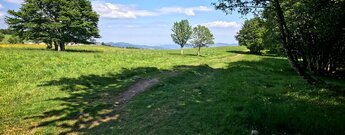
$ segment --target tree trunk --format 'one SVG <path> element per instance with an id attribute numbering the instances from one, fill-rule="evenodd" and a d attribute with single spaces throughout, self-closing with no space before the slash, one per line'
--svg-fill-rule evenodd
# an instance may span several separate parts
<path id="1" fill-rule="evenodd" d="M 52 49 L 52 43 L 46 43 L 47 45 L 47 49 Z"/>
<path id="2" fill-rule="evenodd" d="M 290 33 L 287 27 L 285 19 L 279 0 L 274 0 L 274 5 L 277 15 L 277 20 L 278 22 L 281 35 L 283 47 L 285 49 L 287 56 L 288 60 L 290 64 L 297 73 L 310 83 L 312 84 L 316 84 L 318 81 L 312 77 L 303 69 L 299 63 L 298 59 L 294 53 L 293 50 L 292 38 Z"/>
<path id="3" fill-rule="evenodd" d="M 200 56 L 201 47 L 198 47 L 197 56 Z"/>
<path id="4" fill-rule="evenodd" d="M 56 51 L 60 51 L 60 48 L 58 42 L 54 42 L 54 50 Z"/>
<path id="5" fill-rule="evenodd" d="M 183 47 L 181 47 L 181 55 L 185 54 L 184 53 Z"/>
<path id="6" fill-rule="evenodd" d="M 60 44 L 59 43 L 60 49 L 61 51 L 65 51 L 65 43 L 63 42 L 59 42 Z"/>

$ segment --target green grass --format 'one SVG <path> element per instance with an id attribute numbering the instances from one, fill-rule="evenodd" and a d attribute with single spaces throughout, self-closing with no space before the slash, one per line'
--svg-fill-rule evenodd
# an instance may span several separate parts
<path id="1" fill-rule="evenodd" d="M 245 54 L 246 49 L 242 47 L 226 47 L 202 49 L 202 57 L 194 56 L 195 50 L 189 49 L 185 51 L 186 55 L 179 55 L 179 50 L 160 51 L 156 50 L 123 49 L 100 46 L 88 46 L 68 47 L 69 52 L 53 52 L 36 46 L 0 47 L 0 134 L 63 134 L 67 133 L 88 134 L 243 134 L 248 135 L 253 129 L 257 130 L 262 134 L 345 134 L 345 97 L 327 89 L 310 86 L 293 71 L 285 58 Z M 123 108 L 119 109 L 112 99 L 125 90 L 137 80 L 141 78 L 149 78 L 154 76 L 161 76 L 160 83 L 149 90 L 136 96 Z M 164 75 L 171 72 L 175 72 L 173 76 Z M 344 80 L 336 82 L 344 85 Z"/>

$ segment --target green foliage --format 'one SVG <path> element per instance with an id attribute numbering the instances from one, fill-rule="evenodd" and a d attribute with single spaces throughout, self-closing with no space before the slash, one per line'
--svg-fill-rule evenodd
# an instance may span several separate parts
<path id="1" fill-rule="evenodd" d="M 172 38 L 175 43 L 181 46 L 182 49 L 187 43 L 191 36 L 193 31 L 192 30 L 192 26 L 189 25 L 189 21 L 187 20 L 182 20 L 179 22 L 175 22 L 173 26 L 172 31 L 173 33 L 171 35 Z"/>
<path id="2" fill-rule="evenodd" d="M 345 27 L 344 13 L 345 7 L 345 1 L 326 1 L 304 0 L 300 1 L 292 0 L 284 0 L 282 3 L 282 8 L 284 12 L 287 25 L 291 34 L 293 44 L 293 48 L 295 48 L 296 56 L 302 58 L 302 62 L 300 62 L 301 67 L 312 73 L 319 75 L 330 75 L 332 76 L 336 74 L 341 75 L 343 71 L 337 70 L 345 67 L 345 60 L 343 57 L 345 54 L 345 42 L 344 37 L 345 31 L 341 29 Z M 277 26 L 277 23 L 274 24 L 275 17 L 270 14 L 274 10 L 271 5 L 263 11 L 265 20 L 272 21 L 269 26 Z M 271 28 L 273 32 L 275 31 L 274 28 Z"/>
<path id="3" fill-rule="evenodd" d="M 14 30 L 19 37 L 28 40 L 38 40 L 45 43 L 49 46 L 54 42 L 59 45 L 61 50 L 64 50 L 65 43 L 71 42 L 78 43 L 89 43 L 93 41 L 93 39 L 99 37 L 97 24 L 99 20 L 97 13 L 92 10 L 91 2 L 88 0 L 75 0 L 71 1 L 65 0 L 26 0 L 22 6 L 19 11 L 9 10 L 8 12 L 11 16 L 6 17 L 6 21 L 10 27 L 11 30 Z"/>
<path id="4" fill-rule="evenodd" d="M 241 14 L 244 15 L 250 14 L 248 13 L 258 14 L 258 12 L 262 11 L 262 8 L 265 8 L 267 5 L 268 4 L 274 0 L 218 0 L 218 2 L 216 3 L 212 3 L 215 7 L 216 9 L 221 10 L 229 14 L 235 11 L 239 11 L 237 12 Z"/>
<path id="5" fill-rule="evenodd" d="M 21 41 L 19 37 L 15 36 L 11 36 L 8 40 L 8 43 L 12 44 L 16 44 L 21 43 Z"/>
<path id="6" fill-rule="evenodd" d="M 8 39 L 12 37 L 12 35 L 7 35 L 5 34 L 3 39 L 4 40 L 0 41 L 1 44 L 8 44 L 8 42 L 9 44 Z"/>
<path id="7" fill-rule="evenodd" d="M 0 32 L 0 42 L 2 42 L 4 40 L 5 36 L 4 34 Z"/>
<path id="8" fill-rule="evenodd" d="M 255 17 L 255 18 L 245 21 L 245 22 L 242 28 L 236 36 L 236 38 L 239 42 L 239 45 L 244 46 L 245 46 L 249 49 L 251 53 L 258 54 L 259 54 L 262 52 L 260 51 L 264 49 L 263 39 L 264 41 L 263 36 L 266 30 L 264 26 L 263 25 L 263 19 L 262 21 L 259 17 Z"/>
<path id="9" fill-rule="evenodd" d="M 0 33 L 7 35 L 14 35 L 14 32 L 9 29 L 0 29 Z"/>
<path id="10" fill-rule="evenodd" d="M 179 55 L 179 50 L 140 50 L 126 49 L 103 46 L 68 46 L 68 52 L 55 52 L 42 48 L 30 48 L 26 45 L 19 48 L 11 46 L 11 48 L 0 47 L 0 134 L 163 134 L 223 134 L 248 135 L 252 129 L 258 130 L 260 134 L 276 135 L 287 134 L 318 134 L 322 135 L 335 134 L 343 134 L 345 125 L 345 98 L 327 89 L 310 86 L 301 79 L 290 67 L 286 58 L 245 54 L 246 47 L 232 47 L 210 48 L 204 49 L 203 57 L 194 57 L 194 49 L 185 49 L 187 55 Z M 159 84 L 137 95 L 122 107 L 118 107 L 114 98 L 143 78 L 156 78 L 160 78 Z M 344 79 L 337 83 L 345 84 Z"/>
<path id="11" fill-rule="evenodd" d="M 200 51 L 201 47 L 206 47 L 211 44 L 214 44 L 214 39 L 213 35 L 210 30 L 207 27 L 199 25 L 193 28 L 193 30 L 192 37 L 190 42 L 195 48 L 199 48 L 198 49 L 197 55 L 199 56 L 200 55 Z"/>
<path id="12" fill-rule="evenodd" d="M 293 68 L 302 76 L 310 82 L 315 82 L 309 74 L 333 76 L 344 76 L 345 60 L 344 56 L 345 54 L 345 22 L 344 18 L 345 14 L 345 0 L 321 0 L 323 1 L 315 0 L 250 0 L 246 1 L 230 0 L 219 0 L 219 2 L 214 4 L 216 8 L 224 11 L 230 13 L 236 10 L 244 15 L 253 12 L 262 15 L 267 30 L 263 36 L 265 46 L 273 52 L 286 54 Z"/>
<path id="13" fill-rule="evenodd" d="M 286 56 L 285 53 L 285 49 L 284 51 L 283 44 L 282 46 L 280 39 L 281 41 L 280 33 L 277 25 L 275 21 L 276 20 L 270 20 L 266 19 L 263 23 L 264 26 L 266 30 L 263 35 L 263 40 L 264 48 L 268 50 L 269 50 L 270 53 L 277 54 L 281 56 Z M 272 22 L 273 21 L 275 22 Z"/>

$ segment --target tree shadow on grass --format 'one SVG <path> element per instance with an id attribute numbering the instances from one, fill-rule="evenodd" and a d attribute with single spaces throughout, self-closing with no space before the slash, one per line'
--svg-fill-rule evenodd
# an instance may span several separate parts
<path id="1" fill-rule="evenodd" d="M 102 53 L 103 51 L 89 50 L 75 49 L 67 49 L 65 52 L 79 53 Z"/>
<path id="2" fill-rule="evenodd" d="M 229 51 L 226 51 L 230 53 L 242 54 L 251 55 L 263 56 L 278 57 L 282 57 L 278 55 L 273 53 L 263 53 L 257 54 L 251 53 L 248 51 L 242 51 L 233 50 Z"/>
<path id="3" fill-rule="evenodd" d="M 31 128 L 43 127 L 51 125 L 64 129 L 65 131 L 60 134 L 66 134 L 72 132 L 79 132 L 87 129 L 91 129 L 104 122 L 115 121 L 120 117 L 117 111 L 117 101 L 113 100 L 118 94 L 126 90 L 132 83 L 146 75 L 157 73 L 159 71 L 157 68 L 149 67 L 144 68 L 128 69 L 123 69 L 120 74 L 109 73 L 104 75 L 93 75 L 81 76 L 77 78 L 62 78 L 58 80 L 53 80 L 40 85 L 41 87 L 60 86 L 62 91 L 65 91 L 69 93 L 69 97 L 60 97 L 49 100 L 63 102 L 61 105 L 62 108 L 46 111 L 42 115 L 29 118 L 39 118 L 44 120 L 40 124 Z"/>
<path id="4" fill-rule="evenodd" d="M 237 85 L 236 89 L 242 93 L 233 98 L 238 98 L 239 95 L 251 95 L 242 98 L 246 98 L 245 103 L 239 103 L 232 108 L 240 112 L 234 117 L 229 118 L 228 120 L 232 120 L 236 119 L 245 125 L 249 128 L 259 130 L 261 134 L 343 134 L 345 130 L 345 117 L 340 115 L 345 112 L 345 99 L 343 95 L 339 94 L 332 90 L 325 88 L 319 88 L 311 86 L 293 71 L 286 59 L 278 58 L 264 58 L 258 62 L 252 61 L 241 61 L 231 64 L 229 69 L 222 71 L 222 74 L 228 74 L 232 76 L 237 76 L 236 80 L 231 81 L 232 85 Z"/>
<path id="5" fill-rule="evenodd" d="M 239 54 L 249 54 L 256 55 L 254 54 L 253 54 L 248 51 L 243 51 L 233 50 L 229 50 L 231 51 L 227 51 L 227 52 Z"/>
<path id="6" fill-rule="evenodd" d="M 149 76 L 156 76 L 168 71 L 150 67 L 145 67 L 133 69 L 125 69 L 119 74 L 110 73 L 105 75 L 88 75 L 75 78 L 63 78 L 43 83 L 40 87 L 60 86 L 62 91 L 68 92 L 69 96 L 56 98 L 50 100 L 61 102 L 61 108 L 49 110 L 39 115 L 28 119 L 37 118 L 42 120 L 38 125 L 31 128 L 54 126 L 62 129 L 61 134 L 74 133 L 99 134 L 143 134 L 147 133 L 154 134 L 209 134 L 246 133 L 253 129 L 257 129 L 263 134 L 307 134 L 318 133 L 322 134 L 333 133 L 342 133 L 345 126 L 345 118 L 341 116 L 344 112 L 344 99 L 338 96 L 332 95 L 328 90 L 320 90 L 307 85 L 289 66 L 285 59 L 264 58 L 260 61 L 242 61 L 230 63 L 228 68 L 222 69 L 212 68 L 206 65 L 194 66 L 177 66 L 169 71 L 178 73 L 177 76 L 165 78 L 156 87 L 139 95 L 124 108 L 120 108 L 112 99 L 124 91 L 138 79 Z M 154 104 L 154 108 L 149 107 L 148 104 Z"/>
<path id="7" fill-rule="evenodd" d="M 168 53 L 169 55 L 176 56 L 189 56 L 202 57 L 206 57 L 201 54 L 200 56 L 197 56 L 197 54 L 186 54 L 186 53 L 182 55 L 181 53 Z"/>

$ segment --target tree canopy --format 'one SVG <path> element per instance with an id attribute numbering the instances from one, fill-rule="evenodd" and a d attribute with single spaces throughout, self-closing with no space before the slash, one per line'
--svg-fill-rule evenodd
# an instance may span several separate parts
<path id="1" fill-rule="evenodd" d="M 65 44 L 69 42 L 82 43 L 88 43 L 92 42 L 94 38 L 100 37 L 98 27 L 99 15 L 92 10 L 91 2 L 88 0 L 75 0 L 71 1 L 67 0 L 25 0 L 21 7 L 19 11 L 9 10 L 8 12 L 10 16 L 6 16 L 6 21 L 12 30 L 22 39 L 38 41 L 46 43 L 48 47 L 54 44 L 56 50 L 65 50 Z"/>
<path id="2" fill-rule="evenodd" d="M 238 33 L 235 38 L 239 41 L 239 45 L 244 46 L 245 46 L 249 49 L 251 53 L 258 54 L 260 54 L 261 50 L 265 49 L 264 48 L 263 41 L 263 37 L 265 30 L 265 29 L 262 25 L 262 21 L 259 17 L 255 17 L 255 18 L 245 21 L 245 22 L 242 28 Z"/>
<path id="3" fill-rule="evenodd" d="M 204 26 L 199 25 L 193 28 L 193 32 L 192 36 L 191 41 L 190 41 L 192 45 L 196 48 L 198 48 L 197 54 L 199 57 L 200 53 L 201 47 L 206 47 L 207 45 L 214 44 L 214 39 L 213 35 L 209 29 L 208 28 Z"/>
<path id="4" fill-rule="evenodd" d="M 297 73 L 310 82 L 316 84 L 318 81 L 308 74 L 335 76 L 344 75 L 343 69 L 345 68 L 345 17 L 345 1 L 341 0 L 335 0 L 331 1 L 327 0 L 249 0 L 219 0 L 219 2 L 214 4 L 217 9 L 230 13 L 236 11 L 244 15 L 250 13 L 255 13 L 256 15 L 264 20 L 263 25 L 267 30 L 263 36 L 263 43 L 270 44 L 269 48 L 277 52 L 282 47 L 290 63 Z"/>
<path id="5" fill-rule="evenodd" d="M 188 41 L 191 37 L 193 31 L 192 30 L 192 26 L 189 25 L 189 21 L 187 20 L 182 20 L 179 22 L 175 22 L 173 26 L 172 31 L 173 33 L 171 35 L 172 38 L 175 43 L 181 46 L 181 54 L 183 54 L 183 48 L 188 42 Z"/>

